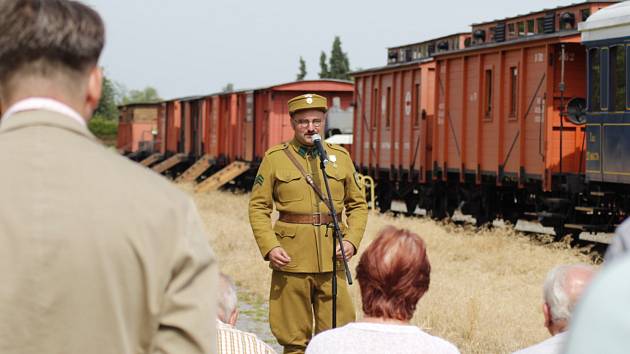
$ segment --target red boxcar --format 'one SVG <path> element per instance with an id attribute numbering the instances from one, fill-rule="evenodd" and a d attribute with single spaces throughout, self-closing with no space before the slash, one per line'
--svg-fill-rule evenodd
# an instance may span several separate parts
<path id="1" fill-rule="evenodd" d="M 374 177 L 378 182 L 379 202 L 381 209 L 389 209 L 389 204 L 399 189 L 406 193 L 415 182 L 424 182 L 433 162 L 432 157 L 432 143 L 435 120 L 435 60 L 430 56 L 461 49 L 470 43 L 470 34 L 460 33 L 453 35 L 413 44 L 388 49 L 388 66 L 381 67 L 353 73 L 355 80 L 355 101 L 353 141 L 352 153 L 359 170 Z"/>
<path id="2" fill-rule="evenodd" d="M 293 135 L 287 110 L 287 103 L 290 98 L 308 92 L 319 94 L 328 98 L 330 107 L 336 104 L 341 111 L 351 109 L 353 86 L 350 82 L 331 80 L 315 80 L 313 81 L 300 81 L 251 90 L 215 94 L 182 102 L 184 122 L 190 122 L 184 125 L 184 152 L 192 153 L 196 159 L 204 155 L 227 162 L 238 160 L 251 161 L 260 160 L 267 149 L 272 146 L 291 139 Z"/>
<path id="3" fill-rule="evenodd" d="M 167 157 L 177 154 L 185 154 L 188 158 L 182 159 L 170 168 L 169 173 L 174 176 L 198 160 L 203 157 L 211 162 L 212 168 L 208 171 L 213 172 L 229 163 L 236 161 L 254 162 L 252 170 L 256 168 L 256 162 L 261 160 L 266 150 L 272 146 L 291 139 L 293 135 L 287 111 L 287 103 L 290 98 L 305 93 L 316 93 L 328 98 L 329 105 L 340 111 L 352 110 L 352 102 L 353 86 L 351 82 L 335 80 L 307 80 L 255 89 L 176 99 L 165 103 L 165 113 L 164 131 L 158 134 L 163 140 L 161 152 Z"/>
<path id="4" fill-rule="evenodd" d="M 123 105 L 118 107 L 120 112 L 119 119 L 117 141 L 117 148 L 121 153 L 126 154 L 132 153 L 141 150 L 149 152 L 152 151 L 157 140 L 156 138 L 158 123 L 158 118 L 161 111 L 161 103 L 135 103 L 133 104 Z"/>

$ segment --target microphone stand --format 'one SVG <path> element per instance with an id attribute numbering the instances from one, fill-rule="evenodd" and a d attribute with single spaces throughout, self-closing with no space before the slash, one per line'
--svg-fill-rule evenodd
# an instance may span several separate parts
<path id="1" fill-rule="evenodd" d="M 320 168 L 322 172 L 327 194 L 328 201 L 327 205 L 333 222 L 333 233 L 332 246 L 333 250 L 332 255 L 333 268 L 332 275 L 332 328 L 336 328 L 336 314 L 337 292 L 337 279 L 336 275 L 337 271 L 337 265 L 335 244 L 338 242 L 342 255 L 346 278 L 349 285 L 352 285 L 352 278 L 344 250 L 341 233 L 337 216 L 332 197 L 325 165 L 326 161 L 320 157 Z"/>

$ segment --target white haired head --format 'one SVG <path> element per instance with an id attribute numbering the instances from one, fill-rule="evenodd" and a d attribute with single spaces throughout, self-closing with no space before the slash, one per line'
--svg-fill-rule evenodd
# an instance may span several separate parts
<path id="1" fill-rule="evenodd" d="M 561 265 L 554 268 L 548 273 L 544 283 L 543 291 L 544 303 L 548 306 L 550 319 L 554 322 L 563 321 L 568 322 L 575 307 L 581 295 L 593 276 L 595 270 L 591 266 L 584 264 L 573 264 L 569 265 Z"/>
<path id="2" fill-rule="evenodd" d="M 219 285 L 218 308 L 217 315 L 220 320 L 225 323 L 229 323 L 234 313 L 236 313 L 237 307 L 237 297 L 236 288 L 231 278 L 224 273 L 220 273 Z"/>

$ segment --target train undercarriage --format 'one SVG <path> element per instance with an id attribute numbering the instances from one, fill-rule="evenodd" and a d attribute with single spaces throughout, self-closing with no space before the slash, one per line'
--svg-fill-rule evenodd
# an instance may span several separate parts
<path id="1" fill-rule="evenodd" d="M 560 239 L 567 235 L 571 235 L 575 238 L 604 243 L 608 243 L 617 225 L 627 217 L 630 210 L 630 192 L 620 184 L 587 183 L 581 175 L 555 175 L 552 179 L 552 192 L 544 192 L 541 179 L 528 179 L 520 182 L 514 179 L 505 178 L 498 184 L 496 176 L 482 174 L 480 184 L 473 173 L 462 176 L 458 173 L 448 173 L 445 179 L 440 174 L 434 178 L 429 172 L 425 177 L 426 183 L 419 183 L 417 174 L 413 175 L 403 171 L 392 174 L 391 170 L 371 171 L 362 168 L 361 173 L 372 175 L 376 182 L 376 198 L 378 207 L 381 212 L 386 212 L 392 209 L 392 202 L 397 201 L 404 203 L 406 214 L 411 215 L 420 213 L 439 220 L 452 217 L 457 212 L 466 215 L 478 226 L 491 225 L 494 220 L 501 219 L 516 225 L 519 220 L 538 223 L 543 227 L 553 230 L 556 238 Z"/>

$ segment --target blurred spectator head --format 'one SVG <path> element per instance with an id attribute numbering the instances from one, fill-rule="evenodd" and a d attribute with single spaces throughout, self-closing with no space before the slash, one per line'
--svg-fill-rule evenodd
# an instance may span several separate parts
<path id="1" fill-rule="evenodd" d="M 223 273 L 220 272 L 217 317 L 224 323 L 234 326 L 238 318 L 237 297 L 236 287 L 230 277 Z"/>
<path id="2" fill-rule="evenodd" d="M 100 96 L 102 75 L 97 65 L 105 40 L 105 31 L 104 24 L 98 13 L 88 6 L 78 1 L 66 0 L 14 0 L 0 2 L 0 92 L 3 106 L 7 107 L 13 102 L 26 97 L 48 97 L 63 98 L 65 102 L 79 108 L 79 113 L 89 116 L 98 103 Z"/>
<path id="3" fill-rule="evenodd" d="M 408 230 L 388 226 L 379 232 L 377 236 L 362 255 L 356 270 L 361 292 L 364 314 L 373 317 L 409 321 L 413 315 L 419 300 L 429 288 L 431 266 L 427 257 L 425 243 L 418 235 Z"/>
<path id="4" fill-rule="evenodd" d="M 609 264 L 613 261 L 628 255 L 628 253 L 630 250 L 630 217 L 618 226 L 615 232 L 615 235 L 607 249 L 605 256 L 605 264 Z"/>
<path id="5" fill-rule="evenodd" d="M 552 335 L 565 331 L 574 309 L 582 294 L 594 275 L 594 269 L 590 266 L 583 264 L 575 264 L 571 265 L 560 265 L 555 267 L 548 273 L 543 286 L 543 299 L 544 297 L 543 311 L 545 318 L 545 325 Z"/>

